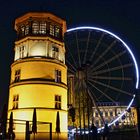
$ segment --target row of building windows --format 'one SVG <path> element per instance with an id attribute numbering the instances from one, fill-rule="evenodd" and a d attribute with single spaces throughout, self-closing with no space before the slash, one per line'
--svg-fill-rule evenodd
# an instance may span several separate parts
<path id="1" fill-rule="evenodd" d="M 109 112 L 104 112 L 104 116 L 106 117 L 111 116 L 112 117 L 113 116 L 113 112 L 111 111 Z M 100 116 L 98 112 L 95 112 L 95 117 L 99 117 Z M 103 112 L 101 112 L 100 113 L 103 117 Z"/>
<path id="2" fill-rule="evenodd" d="M 61 109 L 61 96 L 59 95 L 55 95 L 55 109 Z M 18 109 L 19 103 L 19 95 L 17 94 L 18 95 L 14 95 L 13 98 L 13 109 Z"/>
<path id="3" fill-rule="evenodd" d="M 24 45 L 23 45 L 19 47 L 18 47 L 16 51 L 16 54 L 19 54 L 18 59 L 25 58 L 23 57 L 28 57 L 26 53 L 27 51 Z M 56 59 L 59 60 L 59 58 L 60 52 L 59 48 L 53 45 L 52 44 L 51 53 L 52 51 L 52 56 L 51 57 Z M 43 56 L 43 54 L 38 54 L 38 52 L 36 52 L 36 55 L 34 54 L 36 56 L 41 55 L 39 56 Z M 60 58 L 63 62 L 64 60 L 61 59 L 65 59 L 64 58 Z M 39 49 L 42 50 L 42 48 Z M 43 51 L 43 53 L 44 53 L 44 52 Z M 61 55 L 61 57 L 62 57 L 62 56 Z"/>
<path id="4" fill-rule="evenodd" d="M 51 23 L 44 21 L 39 21 L 41 22 L 37 21 L 35 21 L 31 23 L 31 25 L 29 24 L 23 25 L 18 28 L 20 28 L 19 31 L 19 36 L 23 37 L 24 36 L 29 35 L 27 34 L 32 34 L 37 35 L 37 34 L 41 35 L 45 35 L 48 34 L 57 38 L 61 39 L 62 37 L 62 27 L 59 26 L 52 23 Z M 31 33 L 30 31 L 31 29 Z"/>
<path id="5" fill-rule="evenodd" d="M 104 126 L 104 125 L 103 121 L 99 120 L 96 120 L 95 123 L 96 127 L 103 126 Z M 106 123 L 108 124 L 109 121 L 106 119 L 105 122 Z"/>
<path id="6" fill-rule="evenodd" d="M 129 117 L 126 118 L 126 116 L 123 120 L 122 118 L 118 120 L 115 124 L 116 125 L 121 125 L 126 123 L 127 124 L 131 124 L 132 125 L 133 124 L 134 126 L 135 122 L 133 119 L 133 117 L 132 119 L 130 114 Z M 96 120 L 95 119 L 94 124 L 98 127 L 104 126 L 104 124 L 102 120 L 98 120 L 100 119 Z M 109 117 L 107 120 L 107 117 L 104 121 L 106 121 L 104 122 L 108 124 L 110 121 Z M 113 119 L 113 118 L 112 117 L 112 119 Z"/>
<path id="7" fill-rule="evenodd" d="M 61 74 L 61 70 L 55 70 L 55 82 L 60 83 L 61 83 L 61 77 L 62 79 Z M 19 82 L 20 80 L 21 74 L 21 70 L 19 69 L 15 71 L 15 77 L 14 82 Z"/>
<path id="8" fill-rule="evenodd" d="M 100 115 L 104 116 L 105 117 L 111 117 L 115 116 L 115 111 L 113 116 L 113 111 L 107 112 L 102 112 L 101 110 L 100 114 L 97 112 L 95 112 L 94 117 L 100 117 Z M 116 114 L 121 114 L 119 112 Z"/>

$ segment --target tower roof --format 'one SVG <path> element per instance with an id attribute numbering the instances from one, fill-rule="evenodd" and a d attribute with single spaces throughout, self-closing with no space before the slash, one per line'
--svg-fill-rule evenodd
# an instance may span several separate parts
<path id="1" fill-rule="evenodd" d="M 22 16 L 18 17 L 15 21 L 15 30 L 17 30 L 19 24 L 20 24 L 29 19 L 45 19 L 49 21 L 50 20 L 55 22 L 61 25 L 62 25 L 63 29 L 63 33 L 67 32 L 66 31 L 66 21 L 62 19 L 51 13 L 47 12 L 31 12 L 27 13 Z"/>

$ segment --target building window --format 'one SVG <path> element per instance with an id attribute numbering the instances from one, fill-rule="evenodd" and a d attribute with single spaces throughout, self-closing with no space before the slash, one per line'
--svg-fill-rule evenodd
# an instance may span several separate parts
<path id="1" fill-rule="evenodd" d="M 14 95 L 13 98 L 13 109 L 18 109 L 19 97 L 19 95 Z"/>
<path id="2" fill-rule="evenodd" d="M 106 118 L 105 123 L 108 124 L 108 120 Z"/>
<path id="3" fill-rule="evenodd" d="M 102 120 L 101 122 L 101 126 L 104 126 L 104 124 Z"/>
<path id="4" fill-rule="evenodd" d="M 110 114 L 111 118 L 113 116 L 113 112 L 111 110 Z"/>
<path id="5" fill-rule="evenodd" d="M 25 32 L 25 26 L 21 26 L 21 36 L 24 36 Z"/>
<path id="6" fill-rule="evenodd" d="M 99 125 L 99 121 L 97 119 L 95 123 L 96 127 L 100 126 Z"/>
<path id="7" fill-rule="evenodd" d="M 29 33 L 29 25 L 26 25 L 25 30 L 25 35 L 28 35 Z"/>
<path id="8" fill-rule="evenodd" d="M 61 109 L 61 96 L 59 95 L 55 95 L 55 109 Z"/>
<path id="9" fill-rule="evenodd" d="M 103 112 L 101 111 L 100 110 L 100 115 L 103 116 Z"/>
<path id="10" fill-rule="evenodd" d="M 55 47 L 57 46 L 52 46 L 52 57 L 58 59 L 59 55 L 59 48 Z"/>
<path id="11" fill-rule="evenodd" d="M 98 117 L 98 112 L 95 112 L 95 117 Z"/>
<path id="12" fill-rule="evenodd" d="M 54 36 L 55 32 L 54 25 L 50 24 L 50 35 Z"/>
<path id="13" fill-rule="evenodd" d="M 42 34 L 46 34 L 46 22 L 40 22 L 40 28 L 39 33 Z"/>
<path id="14" fill-rule="evenodd" d="M 20 46 L 19 49 L 19 58 L 23 58 L 24 56 L 25 46 Z"/>
<path id="15" fill-rule="evenodd" d="M 39 22 L 33 22 L 32 26 L 32 30 L 33 34 L 38 34 L 39 32 Z"/>
<path id="16" fill-rule="evenodd" d="M 19 69 L 15 71 L 15 82 L 19 82 L 20 80 L 20 73 L 21 73 L 20 69 Z"/>
<path id="17" fill-rule="evenodd" d="M 59 70 L 55 70 L 55 82 L 56 82 L 60 83 L 61 81 L 61 71 Z"/>
<path id="18" fill-rule="evenodd" d="M 55 26 L 55 37 L 59 38 L 60 36 L 60 27 L 59 26 Z"/>
<path id="19" fill-rule="evenodd" d="M 108 112 L 105 112 L 105 117 L 108 117 Z"/>

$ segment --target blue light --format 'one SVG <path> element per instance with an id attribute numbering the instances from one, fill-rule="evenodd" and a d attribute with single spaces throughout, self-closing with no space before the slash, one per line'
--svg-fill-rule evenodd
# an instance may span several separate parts
<path id="1" fill-rule="evenodd" d="M 135 66 L 136 76 L 136 86 L 135 84 L 136 89 L 138 89 L 139 83 L 139 75 L 138 66 L 135 58 L 134 55 L 131 50 L 128 46 L 123 40 L 113 33 L 104 29 L 96 27 L 84 26 L 80 27 L 79 27 L 68 29 L 67 32 L 76 31 L 76 30 L 89 29 L 101 31 L 107 33 L 111 35 L 117 39 L 121 42 L 123 43 L 123 44 L 126 48 L 130 54 L 133 60 Z"/>

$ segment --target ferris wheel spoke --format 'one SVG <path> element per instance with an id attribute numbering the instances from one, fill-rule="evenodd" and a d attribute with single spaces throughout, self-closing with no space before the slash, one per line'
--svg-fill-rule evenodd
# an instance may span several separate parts
<path id="1" fill-rule="evenodd" d="M 90 60 L 91 62 L 99 46 L 100 45 L 103 38 L 105 34 L 106 33 L 102 33 L 102 34 L 95 48 L 95 49 L 91 55 Z"/>
<path id="2" fill-rule="evenodd" d="M 99 107 L 98 106 L 97 102 L 98 103 L 102 102 L 99 100 L 103 95 L 101 93 L 100 97 L 97 98 L 89 87 L 87 88 L 89 88 L 89 92 L 91 92 L 91 93 L 95 99 L 96 107 L 97 108 L 98 108 L 100 112 L 101 112 Z M 105 109 L 102 105 L 102 109 L 104 110 L 105 113 Z M 95 106 L 95 105 L 94 104 L 94 106 Z M 99 113 L 99 112 L 98 111 L 98 113 Z M 104 119 L 104 118 L 103 117 L 103 119 Z"/>
<path id="3" fill-rule="evenodd" d="M 96 72 L 96 71 L 91 74 L 92 75 L 103 74 L 104 73 L 113 71 L 121 69 L 126 68 L 133 66 L 133 65 L 134 64 L 130 63 L 128 64 L 127 64 L 119 66 L 113 68 L 102 70 Z"/>
<path id="4" fill-rule="evenodd" d="M 69 69 L 75 73 L 77 71 L 76 68 L 68 60 L 65 61 L 68 63 L 69 66 L 70 66 Z M 72 67 L 70 68 L 70 67 Z M 72 68 L 72 69 L 71 69 Z"/>
<path id="5" fill-rule="evenodd" d="M 68 72 L 70 72 L 72 74 L 76 73 L 71 69 L 69 67 Z"/>
<path id="6" fill-rule="evenodd" d="M 79 87 L 78 88 L 79 85 L 78 84 L 80 83 L 76 82 L 74 85 L 74 90 L 77 94 Z"/>
<path id="7" fill-rule="evenodd" d="M 76 68 L 77 67 L 78 67 L 75 60 L 73 55 L 72 55 L 71 51 L 67 45 L 66 46 L 68 50 L 68 54 L 69 53 L 73 62 Z"/>
<path id="8" fill-rule="evenodd" d="M 99 56 L 94 62 L 91 66 L 91 67 L 95 67 L 94 66 L 106 53 L 115 45 L 117 41 L 115 39 L 101 55 L 99 55 Z"/>
<path id="9" fill-rule="evenodd" d="M 92 91 L 90 87 L 88 86 L 87 88 L 88 94 L 90 90 L 91 94 L 89 94 L 90 98 L 92 99 L 93 98 L 95 103 L 98 101 L 99 102 L 98 98 L 96 97 L 94 93 L 92 93 Z"/>
<path id="10" fill-rule="evenodd" d="M 79 67 L 81 67 L 81 61 L 79 48 L 78 40 L 77 35 L 77 31 L 76 33 L 76 44 L 78 57 Z"/>
<path id="11" fill-rule="evenodd" d="M 118 58 L 124 54 L 126 53 L 126 49 L 125 51 L 121 52 L 113 57 L 107 60 L 106 59 L 106 63 L 103 63 L 99 65 L 94 68 L 93 67 L 93 71 L 95 71 L 100 68 L 107 64 L 111 63 L 112 61 Z"/>
<path id="12" fill-rule="evenodd" d="M 100 116 L 100 117 L 104 124 L 105 124 L 105 122 L 100 110 L 97 104 L 95 99 L 93 98 L 95 97 L 93 92 L 92 94 L 92 90 L 89 89 L 89 86 L 88 89 L 88 94 L 91 99 L 93 104 L 96 108 Z"/>
<path id="13" fill-rule="evenodd" d="M 89 30 L 87 41 L 85 53 L 83 63 L 84 65 L 86 61 L 87 54 L 89 43 L 90 36 L 90 32 Z"/>
<path id="14" fill-rule="evenodd" d="M 88 82 L 92 87 L 98 91 L 103 95 L 110 100 L 110 101 L 115 103 L 115 100 L 113 99 L 105 93 L 98 88 L 93 84 L 89 81 L 93 81 L 91 80 L 88 81 Z"/>
<path id="15" fill-rule="evenodd" d="M 89 80 L 91 81 L 102 86 L 109 88 L 115 91 L 123 93 L 127 95 L 132 96 L 132 94 L 126 91 L 120 89 L 113 86 L 102 83 L 98 81 L 96 81 L 92 79 Z"/>
<path id="16" fill-rule="evenodd" d="M 129 77 L 113 77 L 99 76 L 89 76 L 94 79 L 98 79 L 111 80 L 124 80 L 129 81 L 133 79 Z"/>

